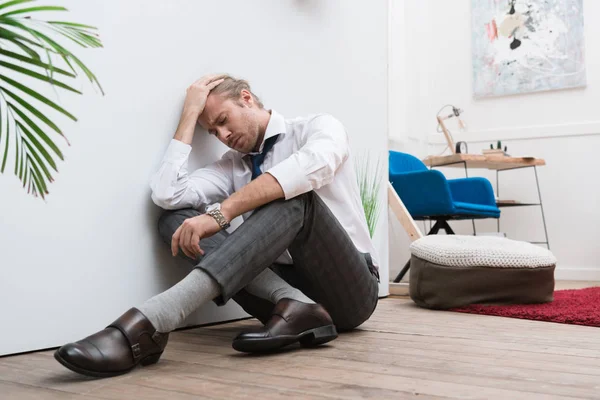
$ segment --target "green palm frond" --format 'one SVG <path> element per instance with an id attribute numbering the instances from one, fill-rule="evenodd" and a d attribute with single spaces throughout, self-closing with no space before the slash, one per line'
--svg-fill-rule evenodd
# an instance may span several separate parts
<path id="1" fill-rule="evenodd" d="M 379 194 L 381 186 L 382 178 L 381 162 L 378 158 L 374 166 L 368 154 L 357 157 L 355 166 L 360 194 L 361 199 L 371 238 L 374 235 L 381 211 L 381 205 L 379 199 Z"/>
<path id="2" fill-rule="evenodd" d="M 66 12 L 66 8 L 58 6 L 34 6 L 35 0 L 0 0 L 0 172 L 4 173 L 10 155 L 14 154 L 14 173 L 21 181 L 28 192 L 43 197 L 49 193 L 48 186 L 53 180 L 52 173 L 57 171 L 57 160 L 63 160 L 64 156 L 56 141 L 58 136 L 68 142 L 64 134 L 47 110 L 75 121 L 76 117 L 38 90 L 40 82 L 47 83 L 52 90 L 60 89 L 79 94 L 83 93 L 74 88 L 71 82 L 77 79 L 81 73 L 104 94 L 95 74 L 60 41 L 64 41 L 85 48 L 103 47 L 95 27 L 72 22 L 39 20 L 30 16 L 39 12 Z"/>

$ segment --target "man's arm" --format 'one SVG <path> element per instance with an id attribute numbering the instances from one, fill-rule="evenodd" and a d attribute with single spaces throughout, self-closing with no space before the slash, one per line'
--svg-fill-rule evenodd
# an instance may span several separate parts
<path id="1" fill-rule="evenodd" d="M 233 194 L 221 204 L 221 211 L 225 218 L 230 221 L 236 217 L 273 201 L 284 197 L 284 193 L 282 188 L 276 179 L 270 173 L 264 173 L 242 188 Z"/>
<path id="2" fill-rule="evenodd" d="M 232 186 L 229 168 L 231 160 L 222 159 L 191 174 L 188 174 L 187 167 L 188 158 L 191 151 L 191 144 L 199 115 L 204 111 L 207 97 L 211 90 L 223 81 L 219 75 L 209 75 L 198 80 L 188 88 L 180 120 L 174 137 L 166 151 L 159 169 L 153 176 L 150 183 L 154 203 L 164 209 L 171 209 L 187 207 L 197 208 L 213 199 L 227 198 L 232 191 Z"/>
<path id="3" fill-rule="evenodd" d="M 301 141 L 301 147 L 293 154 L 265 172 L 274 176 L 282 188 L 287 200 L 312 190 L 316 190 L 332 182 L 338 170 L 349 157 L 349 142 L 345 128 L 339 121 L 330 115 L 319 115 L 308 122 L 302 134 Z"/>

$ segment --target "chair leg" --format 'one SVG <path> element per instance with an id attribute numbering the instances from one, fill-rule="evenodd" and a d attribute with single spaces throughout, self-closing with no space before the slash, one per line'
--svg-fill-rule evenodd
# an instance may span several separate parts
<path id="1" fill-rule="evenodd" d="M 447 220 L 443 220 L 442 222 L 441 220 L 441 228 L 445 230 L 447 234 L 452 235 L 456 234 L 455 233 L 449 225 Z"/>
<path id="2" fill-rule="evenodd" d="M 427 235 L 430 235 L 437 234 L 441 228 L 442 229 L 448 234 L 452 234 L 452 235 L 456 234 L 454 232 L 448 223 L 447 220 L 436 220 L 436 222 Z"/>
<path id="3" fill-rule="evenodd" d="M 442 227 L 443 223 L 443 221 L 441 220 L 436 220 L 435 224 L 433 226 L 427 234 L 428 235 L 432 235 L 437 234 Z"/>
<path id="4" fill-rule="evenodd" d="M 393 282 L 395 283 L 399 283 L 406 274 L 408 271 L 410 267 L 410 259 L 409 259 L 398 275 L 396 277 Z"/>

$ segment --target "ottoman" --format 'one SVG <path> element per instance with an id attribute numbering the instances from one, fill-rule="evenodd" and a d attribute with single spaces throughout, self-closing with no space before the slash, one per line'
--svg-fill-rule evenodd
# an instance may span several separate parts
<path id="1" fill-rule="evenodd" d="M 485 236 L 441 235 L 431 235 L 419 239 L 411 244 L 411 260 L 409 284 L 409 293 L 412 300 L 419 306 L 432 309 L 445 309 L 474 304 L 525 304 L 551 302 L 553 298 L 556 259 L 550 251 L 529 243 L 505 238 Z"/>

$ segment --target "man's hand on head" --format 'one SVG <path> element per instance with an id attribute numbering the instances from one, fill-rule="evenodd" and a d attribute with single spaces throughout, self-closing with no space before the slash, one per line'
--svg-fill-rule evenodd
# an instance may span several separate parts
<path id="1" fill-rule="evenodd" d="M 189 112 L 195 114 L 197 118 L 204 110 L 209 93 L 214 88 L 224 81 L 223 76 L 225 75 L 206 75 L 198 80 L 188 87 L 184 104 L 184 112 Z"/>
<path id="2" fill-rule="evenodd" d="M 225 75 L 207 75 L 201 78 L 188 87 L 181 116 L 174 138 L 175 139 L 191 146 L 197 121 L 205 108 L 208 96 L 211 90 L 224 81 Z"/>
<path id="3" fill-rule="evenodd" d="M 199 216 L 187 219 L 183 222 L 181 226 L 177 229 L 172 237 L 171 247 L 173 256 L 177 256 L 180 247 L 185 255 L 195 260 L 200 255 L 204 255 L 204 251 L 200 248 L 199 243 L 201 239 L 209 237 L 220 231 L 221 227 L 214 218 L 206 214 L 204 214 Z"/>

